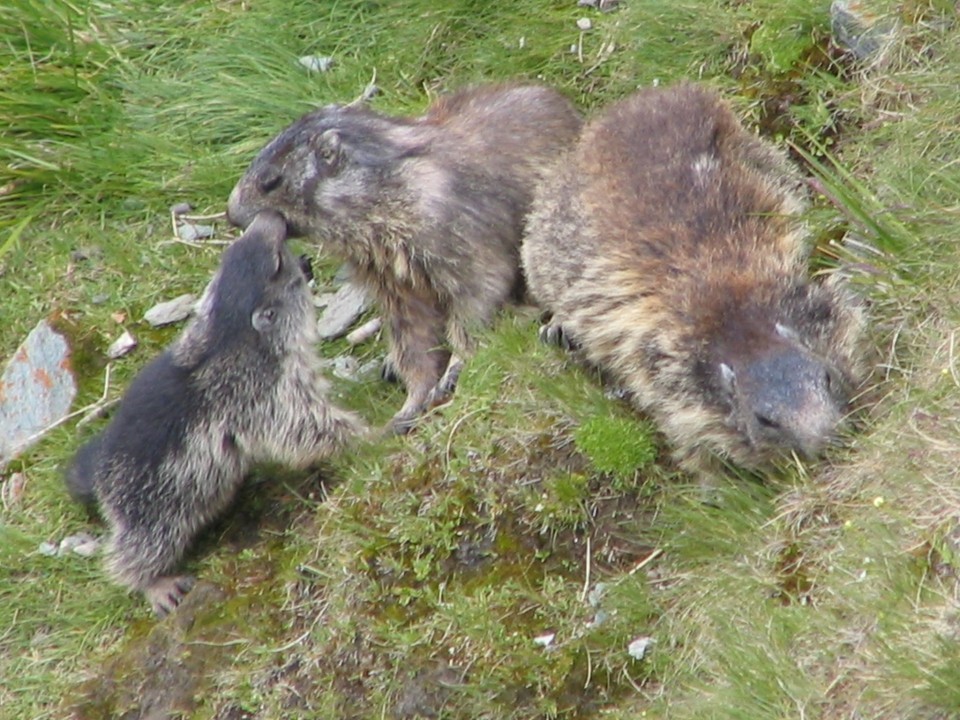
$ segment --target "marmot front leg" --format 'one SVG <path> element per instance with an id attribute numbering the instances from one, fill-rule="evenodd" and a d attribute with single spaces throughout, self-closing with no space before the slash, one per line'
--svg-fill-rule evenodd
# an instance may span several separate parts
<path id="1" fill-rule="evenodd" d="M 397 372 L 407 388 L 407 397 L 404 404 L 391 420 L 390 425 L 395 432 L 402 434 L 410 431 L 417 417 L 427 409 L 431 395 L 444 373 L 450 361 L 451 354 L 443 345 L 446 317 L 436 296 L 428 291 L 409 288 L 404 288 L 402 293 L 384 299 L 384 314 L 389 324 L 391 335 L 390 357 Z"/>

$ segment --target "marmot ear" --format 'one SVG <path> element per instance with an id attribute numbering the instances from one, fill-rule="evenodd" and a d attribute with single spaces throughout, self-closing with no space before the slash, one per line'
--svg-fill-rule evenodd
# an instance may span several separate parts
<path id="1" fill-rule="evenodd" d="M 259 308 L 252 313 L 251 321 L 252 325 L 257 332 L 264 332 L 273 328 L 276 323 L 277 317 L 276 309 L 269 307 L 264 308 Z"/>
<path id="2" fill-rule="evenodd" d="M 329 166 L 335 165 L 339 157 L 341 149 L 341 141 L 339 133 L 336 129 L 328 129 L 320 135 L 316 149 L 316 157 L 323 163 Z"/>

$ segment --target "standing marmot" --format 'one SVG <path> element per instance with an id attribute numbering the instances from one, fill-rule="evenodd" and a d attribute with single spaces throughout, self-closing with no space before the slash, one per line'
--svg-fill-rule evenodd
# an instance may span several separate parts
<path id="1" fill-rule="evenodd" d="M 652 415 L 687 467 L 697 467 L 710 450 L 747 467 L 760 465 L 779 452 L 797 451 L 810 457 L 820 451 L 846 413 L 851 392 L 863 375 L 857 344 L 864 322 L 859 304 L 843 290 L 835 277 L 814 284 L 807 280 L 808 251 L 801 224 L 794 215 L 804 207 L 797 173 L 776 148 L 746 131 L 715 93 L 693 86 L 644 90 L 609 108 L 585 127 L 580 141 L 540 189 L 531 212 L 522 254 L 529 290 L 553 316 L 552 336 L 558 330 L 631 393 L 636 406 Z"/>
<path id="2" fill-rule="evenodd" d="M 487 324 L 520 283 L 519 246 L 523 223 L 544 168 L 575 141 L 581 127 L 581 117 L 564 96 L 539 86 L 492 86 L 463 91 L 439 100 L 420 118 L 390 118 L 359 106 L 327 106 L 301 117 L 264 148 L 231 193 L 227 212 L 232 222 L 243 226 L 263 207 L 283 213 L 292 231 L 320 242 L 349 261 L 356 278 L 377 297 L 391 335 L 390 361 L 407 387 L 407 400 L 392 421 L 395 430 L 406 430 L 431 401 L 431 396 L 443 393 L 459 367 L 449 350 L 466 357 L 471 351 L 470 329 Z"/>
<path id="3" fill-rule="evenodd" d="M 112 530 L 107 557 L 108 572 L 121 584 L 142 591 L 160 615 L 176 607 L 192 586 L 193 578 L 172 574 L 194 537 L 226 508 L 253 462 L 270 459 L 301 468 L 329 455 L 361 428 L 358 420 L 325 401 L 325 383 L 317 370 L 315 312 L 302 268 L 285 244 L 286 227 L 281 216 L 267 211 L 258 215 L 241 238 L 226 249 L 220 266 L 200 302 L 196 316 L 179 338 L 135 377 L 108 428 L 78 451 L 65 479 L 74 498 L 89 505 L 96 504 Z"/>

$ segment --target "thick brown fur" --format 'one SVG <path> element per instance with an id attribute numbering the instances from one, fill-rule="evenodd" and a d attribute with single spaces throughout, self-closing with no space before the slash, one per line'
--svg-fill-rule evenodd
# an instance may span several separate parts
<path id="1" fill-rule="evenodd" d="M 574 142 L 581 127 L 581 118 L 570 102 L 554 91 L 539 86 L 488 86 L 465 90 L 436 101 L 422 118 L 390 118 L 360 106 L 326 106 L 297 120 L 263 149 L 229 196 L 228 215 L 235 224 L 245 225 L 259 209 L 272 208 L 284 214 L 293 232 L 312 238 L 350 262 L 356 278 L 376 296 L 391 336 L 390 360 L 407 388 L 407 400 L 392 422 L 396 429 L 405 430 L 455 374 L 451 351 L 464 358 L 472 352 L 471 330 L 487 324 L 520 284 L 519 248 L 524 219 L 545 167 Z"/>
<path id="2" fill-rule="evenodd" d="M 579 142 L 541 187 L 530 215 L 522 256 L 530 293 L 554 316 L 550 335 L 560 333 L 630 393 L 636 405 L 653 416 L 671 443 L 678 459 L 691 469 L 703 466 L 718 455 L 746 467 L 758 467 L 784 452 L 815 456 L 831 439 L 864 372 L 859 342 L 864 321 L 861 307 L 834 275 L 819 283 L 808 280 L 808 244 L 799 218 L 805 202 L 797 172 L 774 146 L 747 131 L 715 93 L 691 84 L 672 88 L 643 90 L 608 108 L 585 127 Z"/>
<path id="3" fill-rule="evenodd" d="M 360 420 L 328 403 L 314 347 L 317 337 L 314 310 L 302 267 L 285 245 L 285 223 L 278 214 L 260 213 L 241 238 L 226 249 L 218 270 L 200 302 L 198 312 L 181 336 L 138 374 L 124 396 L 116 414 L 105 430 L 79 450 L 65 478 L 74 498 L 98 507 L 111 529 L 106 561 L 108 572 L 119 584 L 143 592 L 159 615 L 174 609 L 193 585 L 193 578 L 174 572 L 196 535 L 227 508 L 253 462 L 275 461 L 302 468 L 330 455 L 361 429 Z"/>

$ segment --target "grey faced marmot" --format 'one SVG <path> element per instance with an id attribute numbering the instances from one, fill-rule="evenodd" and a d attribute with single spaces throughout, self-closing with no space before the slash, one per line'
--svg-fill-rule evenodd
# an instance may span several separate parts
<path id="1" fill-rule="evenodd" d="M 199 303 L 197 314 L 179 338 L 136 376 L 106 430 L 79 450 L 65 477 L 69 491 L 77 501 L 97 506 L 111 529 L 106 562 L 109 574 L 120 584 L 143 592 L 160 616 L 176 607 L 194 583 L 191 577 L 174 573 L 194 537 L 227 507 L 254 461 L 275 461 L 302 468 L 331 454 L 362 428 L 358 419 L 328 403 L 313 344 L 317 341 L 314 309 L 302 267 L 286 246 L 286 223 L 277 213 L 259 213 L 241 237 L 225 250 L 220 266 Z"/>
<path id="2" fill-rule="evenodd" d="M 864 372 L 859 342 L 864 321 L 860 304 L 842 288 L 836 274 L 821 282 L 808 281 L 808 249 L 797 213 L 805 206 L 798 174 L 776 148 L 745 130 L 715 93 L 692 85 L 642 91 L 610 107 L 585 127 L 580 140 L 539 190 L 530 215 L 521 257 L 530 292 L 554 317 L 545 334 L 564 337 L 630 393 L 635 404 L 654 418 L 685 466 L 698 469 L 717 454 L 745 467 L 761 466 L 779 453 L 817 454 L 832 437 Z"/>
<path id="3" fill-rule="evenodd" d="M 519 247 L 524 219 L 544 168 L 573 143 L 581 127 L 581 118 L 570 102 L 553 90 L 536 86 L 490 86 L 466 90 L 437 100 L 422 118 L 390 118 L 357 105 L 323 107 L 302 117 L 277 136 L 260 153 L 229 196 L 228 215 L 234 224 L 245 225 L 260 209 L 271 208 L 283 213 L 293 233 L 308 236 L 348 260 L 358 281 L 367 287 L 379 302 L 391 338 L 390 361 L 407 388 L 407 399 L 391 423 L 401 432 L 454 380 L 460 363 L 449 350 L 464 358 L 472 352 L 471 328 L 486 325 L 520 284 Z"/>

